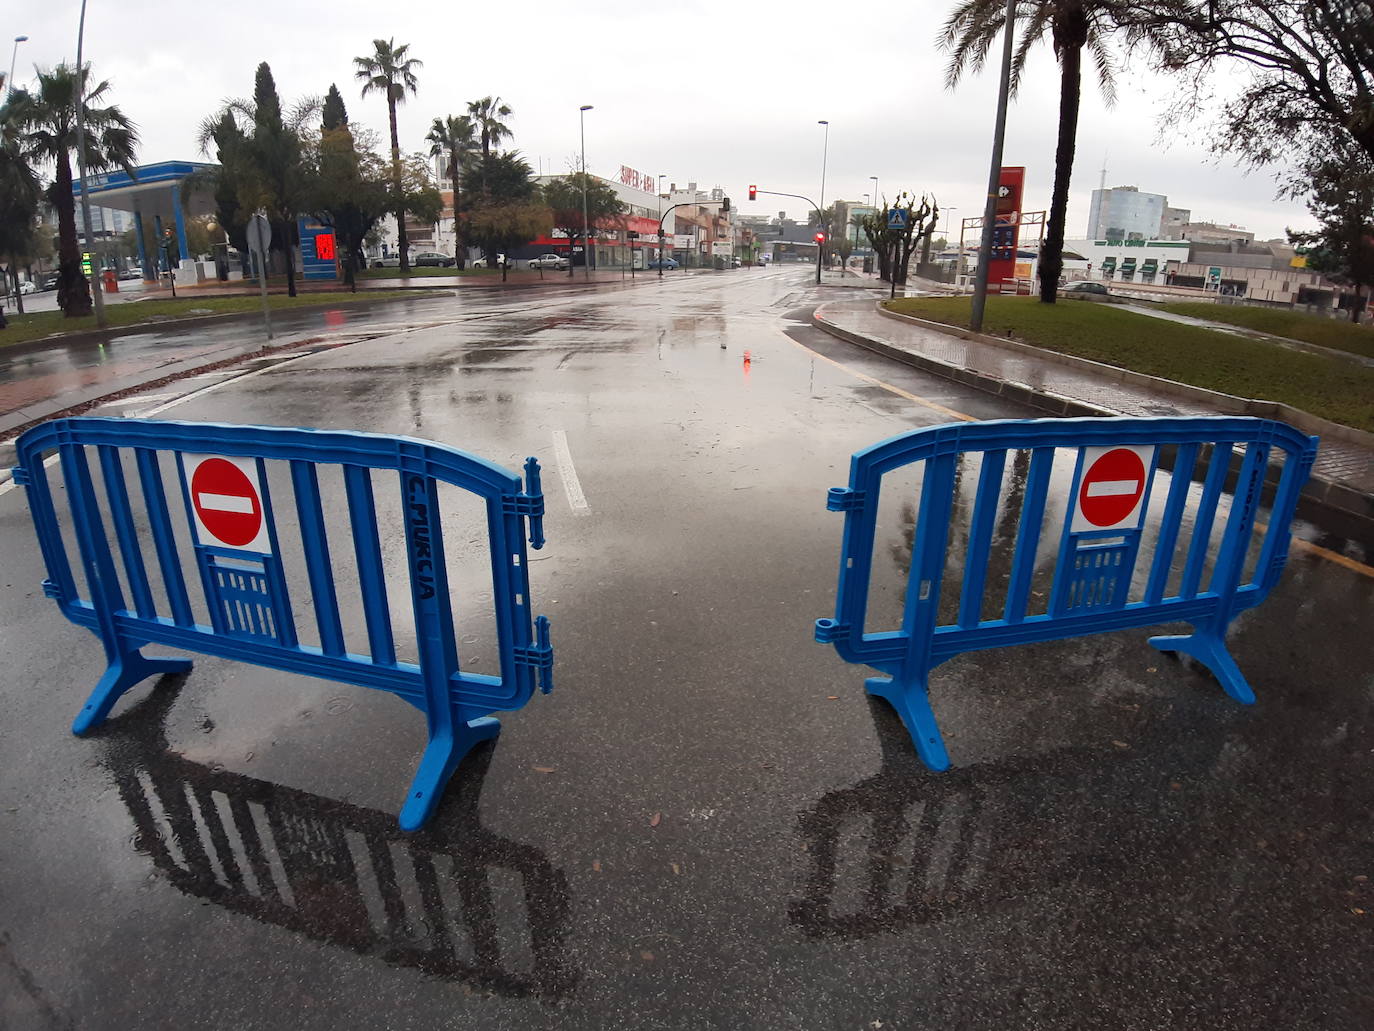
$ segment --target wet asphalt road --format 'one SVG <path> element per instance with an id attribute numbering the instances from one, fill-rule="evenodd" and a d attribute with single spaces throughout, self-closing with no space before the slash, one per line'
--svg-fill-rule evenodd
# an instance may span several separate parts
<path id="1" fill-rule="evenodd" d="M 463 764 L 431 829 L 402 836 L 393 818 L 425 736 L 420 715 L 387 695 L 202 657 L 191 674 L 134 690 L 100 732 L 77 740 L 66 727 L 104 666 L 97 641 L 63 621 L 37 587 L 43 575 L 20 492 L 0 495 L 0 636 L 8 661 L 0 685 L 0 1027 L 953 1028 L 1359 1028 L 1374 1025 L 1371 787 L 1374 783 L 1374 580 L 1307 551 L 1295 550 L 1280 588 L 1232 629 L 1232 651 L 1261 698 L 1253 709 L 1233 704 L 1203 671 L 1162 658 L 1137 631 L 962 656 L 934 673 L 932 694 L 956 768 L 926 773 L 892 712 L 862 694 L 863 672 L 812 641 L 812 619 L 831 613 L 841 517 L 825 512 L 825 489 L 845 482 L 851 452 L 891 433 L 949 420 L 942 408 L 985 418 L 1031 414 L 891 364 L 815 332 L 803 321 L 815 297 L 800 271 L 686 279 L 529 306 L 519 298 L 492 314 L 323 350 L 201 394 L 164 417 L 365 429 L 442 440 L 515 469 L 527 453 L 544 459 L 548 547 L 530 555 L 535 610 L 553 618 L 557 690 L 504 717 L 502 736 Z M 564 436 L 587 506 L 573 509 L 552 441 Z M 898 570 L 906 560 L 898 534 L 882 546 Z"/>

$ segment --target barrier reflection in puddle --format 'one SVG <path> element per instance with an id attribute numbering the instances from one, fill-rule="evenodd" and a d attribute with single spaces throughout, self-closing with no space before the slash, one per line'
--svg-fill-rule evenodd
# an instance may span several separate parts
<path id="1" fill-rule="evenodd" d="M 392 964 L 510 996 L 565 997 L 578 978 L 563 957 L 571 906 L 566 877 L 537 849 L 491 833 L 479 825 L 478 798 L 493 752 L 487 745 L 470 754 L 431 830 L 402 834 L 393 815 L 196 763 L 168 750 L 162 723 L 179 689 L 179 678 L 167 678 L 145 701 L 109 725 L 105 762 L 137 829 L 133 844 L 176 889 L 255 920 Z"/>

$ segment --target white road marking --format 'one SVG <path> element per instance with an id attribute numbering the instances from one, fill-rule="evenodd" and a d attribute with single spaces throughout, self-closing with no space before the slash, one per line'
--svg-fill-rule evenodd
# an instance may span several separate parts
<path id="1" fill-rule="evenodd" d="M 206 492 L 198 492 L 197 501 L 201 508 L 235 513 L 252 514 L 254 510 L 253 499 L 244 496 L 219 494 Z"/>
<path id="2" fill-rule="evenodd" d="M 1140 480 L 1103 481 L 1092 482 L 1087 486 L 1087 497 L 1096 497 L 1130 495 L 1137 493 L 1140 487 Z"/>
<path id="3" fill-rule="evenodd" d="M 575 470 L 569 448 L 566 432 L 560 429 L 552 432 L 555 462 L 566 491 L 571 509 L 576 514 L 580 515 L 589 513 L 589 507 Z"/>
<path id="4" fill-rule="evenodd" d="M 100 407 L 111 407 L 130 406 L 142 403 L 164 401 L 177 395 L 173 393 L 159 393 L 161 394 L 138 395 L 103 403 Z"/>

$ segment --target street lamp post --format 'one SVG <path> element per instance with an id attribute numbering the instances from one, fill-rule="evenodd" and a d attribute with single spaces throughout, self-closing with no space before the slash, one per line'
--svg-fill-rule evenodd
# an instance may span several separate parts
<path id="1" fill-rule="evenodd" d="M 87 180 L 84 117 L 85 68 L 83 63 L 84 19 L 86 8 L 86 0 L 82 0 L 79 25 L 77 53 L 75 112 L 80 189 L 85 237 L 88 247 L 92 239 L 92 224 Z M 97 326 L 103 329 L 107 326 L 103 297 L 100 286 L 100 277 L 93 261 L 92 266 L 95 282 L 91 284 L 92 296 Z"/>
<path id="2" fill-rule="evenodd" d="M 999 186 L 1013 49 L 1016 0 L 1007 0 L 1004 16 L 1005 28 L 998 99 L 995 118 L 994 134 L 978 264 L 971 307 L 970 329 L 975 332 L 981 332 L 984 315 Z"/>
<path id="3" fill-rule="evenodd" d="M 581 105 L 579 115 L 581 142 L 581 161 L 583 201 L 584 231 L 583 235 L 584 245 L 584 279 L 589 279 L 590 275 L 591 248 L 589 238 L 588 206 L 587 195 L 587 176 L 585 158 L 585 112 L 593 109 L 593 105 Z"/>
<path id="4" fill-rule="evenodd" d="M 821 225 L 821 231 L 826 235 L 826 240 L 818 242 L 816 278 L 817 285 L 821 282 L 822 267 L 825 245 L 828 241 L 828 235 L 829 226 L 824 224 L 824 197 L 826 170 L 828 159 L 828 138 L 829 124 L 828 120 L 821 119 L 816 123 L 825 126 L 824 136 L 822 173 L 819 206 L 817 212 L 818 221 Z"/>
<path id="5" fill-rule="evenodd" d="M 7 92 L 7 96 L 12 93 L 14 88 L 13 82 L 17 56 L 17 49 L 19 44 L 28 40 L 28 35 L 19 35 L 14 38 L 14 44 L 12 52 L 12 60 L 8 79 L 6 80 Z"/>
<path id="6" fill-rule="evenodd" d="M 880 202 L 879 185 L 879 176 L 869 176 L 870 180 L 874 182 L 873 193 L 873 205 L 876 210 Z"/>

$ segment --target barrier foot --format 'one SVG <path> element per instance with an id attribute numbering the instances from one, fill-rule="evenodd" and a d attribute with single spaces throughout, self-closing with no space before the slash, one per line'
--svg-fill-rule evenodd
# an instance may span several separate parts
<path id="1" fill-rule="evenodd" d="M 1230 697 L 1244 704 L 1254 704 L 1255 696 L 1238 666 L 1227 650 L 1224 641 L 1218 636 L 1206 633 L 1195 633 L 1183 636 L 1158 636 L 1147 639 L 1150 645 L 1163 652 L 1179 652 L 1190 656 L 1208 668 Z"/>
<path id="2" fill-rule="evenodd" d="M 951 764 L 936 720 L 930 705 L 924 683 L 897 684 L 892 678 L 868 678 L 864 683 L 868 693 L 883 698 L 891 704 L 906 727 L 921 759 L 929 769 L 937 772 L 947 770 Z"/>
<path id="3" fill-rule="evenodd" d="M 116 658 L 106 670 L 73 723 L 72 733 L 81 735 L 103 722 L 120 697 L 130 689 L 149 677 L 185 672 L 192 668 L 192 660 L 184 658 L 145 657 L 136 649 Z"/>
<path id="4" fill-rule="evenodd" d="M 470 750 L 479 743 L 495 738 L 500 732 L 500 721 L 491 717 L 482 717 L 466 723 L 456 724 L 453 738 L 433 737 L 426 748 L 399 816 L 399 824 L 402 830 L 409 832 L 420 829 L 430 818 L 437 808 L 449 779 Z"/>

